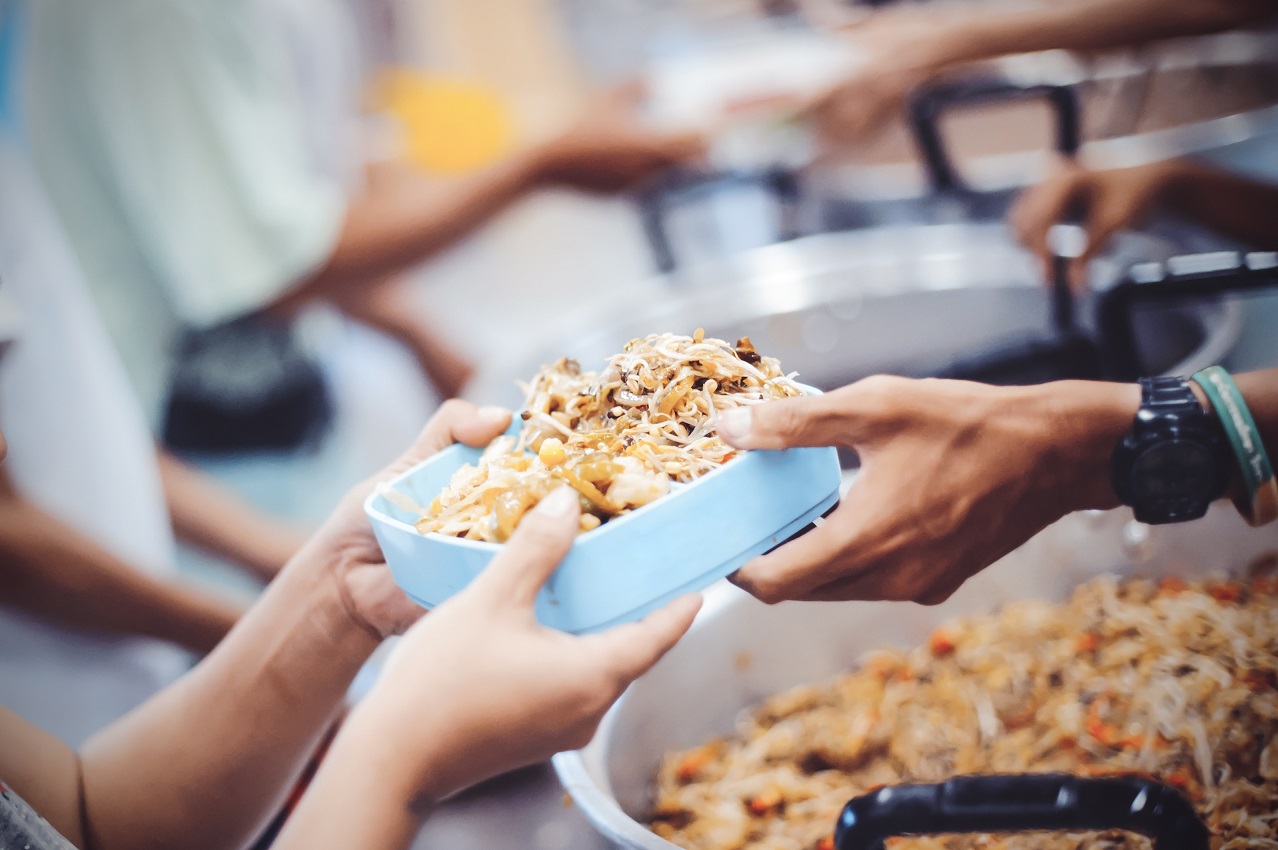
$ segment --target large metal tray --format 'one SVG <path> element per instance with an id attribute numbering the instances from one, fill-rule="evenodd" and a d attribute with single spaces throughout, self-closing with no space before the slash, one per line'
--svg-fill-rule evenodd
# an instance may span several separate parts
<path id="1" fill-rule="evenodd" d="M 1126 510 L 1074 514 L 1061 520 L 965 584 L 948 602 L 932 608 L 906 603 L 787 603 L 768 607 L 728 585 L 716 586 L 691 633 L 650 673 L 633 685 L 607 716 L 594 740 L 581 751 L 557 755 L 554 765 L 567 792 L 591 822 L 617 847 L 669 850 L 675 846 L 648 831 L 640 821 L 650 801 L 651 782 L 663 752 L 689 747 L 730 731 L 739 712 L 769 695 L 796 685 L 822 680 L 852 667 L 868 651 L 885 645 L 916 646 L 940 623 L 953 617 L 988 611 L 1007 601 L 1023 598 L 1064 599 L 1075 586 L 1101 573 L 1193 577 L 1214 572 L 1238 574 L 1261 556 L 1278 554 L 1278 525 L 1251 530 L 1228 505 L 1217 504 L 1203 520 L 1178 526 L 1149 527 L 1135 524 Z"/>

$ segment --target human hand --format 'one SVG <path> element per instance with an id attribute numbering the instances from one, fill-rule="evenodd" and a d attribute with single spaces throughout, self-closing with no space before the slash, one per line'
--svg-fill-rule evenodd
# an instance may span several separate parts
<path id="1" fill-rule="evenodd" d="M 787 600 L 909 600 L 931 605 L 946 600 L 966 579 L 1011 551 L 1053 521 L 1074 510 L 1117 506 L 1109 481 L 1109 457 L 1139 407 L 1139 388 L 1134 385 L 1068 381 L 1029 387 L 994 387 L 970 382 L 876 376 L 821 396 L 788 399 L 726 412 L 719 417 L 718 431 L 725 440 L 742 449 L 781 449 L 796 446 L 844 446 L 856 449 L 862 465 L 849 494 L 820 527 L 745 565 L 732 580 L 765 602 Z"/>
<path id="2" fill-rule="evenodd" d="M 408 631 L 386 665 L 375 688 L 350 718 L 346 734 L 362 738 L 364 752 L 391 776 L 384 777 L 411 800 L 434 800 L 501 772 L 547 759 L 553 753 L 586 745 L 604 713 L 629 684 L 659 660 L 688 629 L 701 603 L 698 595 L 683 597 L 637 623 L 623 625 L 601 634 L 578 637 L 539 625 L 534 615 L 534 601 L 540 589 L 572 545 L 578 530 L 579 504 L 567 487 L 555 491 L 527 515 L 503 550 L 471 584 Z"/>
<path id="3" fill-rule="evenodd" d="M 630 188 L 669 168 L 694 162 L 704 155 L 706 148 L 705 138 L 699 133 L 667 133 L 645 129 L 638 123 L 627 97 L 619 93 L 608 97 L 589 111 L 587 117 L 563 134 L 547 143 L 535 152 L 538 179 L 544 183 L 566 186 L 590 192 L 616 192 Z"/>
<path id="4" fill-rule="evenodd" d="M 1043 182 L 1022 192 L 1009 213 L 1008 221 L 1019 240 L 1044 263 L 1045 279 L 1049 279 L 1053 252 L 1049 239 L 1049 230 L 1066 217 L 1081 216 L 1088 241 L 1085 249 L 1069 262 L 1069 280 L 1073 289 L 1080 292 L 1086 285 L 1085 271 L 1087 262 L 1103 249 L 1109 240 L 1118 230 L 1136 223 L 1163 199 L 1178 177 L 1178 165 L 1174 162 L 1160 162 L 1131 168 L 1108 170 L 1087 170 L 1071 160 L 1063 160 Z"/>
<path id="5" fill-rule="evenodd" d="M 394 582 L 363 509 L 363 502 L 379 483 L 391 479 L 428 457 L 459 441 L 472 446 L 484 446 L 504 431 L 510 422 L 511 411 L 500 408 L 478 408 L 467 402 L 451 400 L 444 403 L 427 424 L 412 447 L 381 472 L 351 490 L 326 522 L 296 556 L 294 560 L 324 569 L 335 583 L 348 615 L 377 639 L 401 633 L 424 613 L 422 608 L 407 598 Z"/>
<path id="6" fill-rule="evenodd" d="M 862 54 L 861 64 L 853 73 L 809 99 L 799 110 L 799 117 L 809 120 L 823 145 L 828 148 L 836 148 L 854 144 L 872 136 L 887 121 L 902 110 L 904 102 L 911 91 L 940 72 L 944 64 L 937 44 L 945 36 L 937 34 L 938 25 L 934 9 L 925 14 L 919 9 L 904 7 L 877 11 L 842 29 L 850 41 L 850 47 Z"/>

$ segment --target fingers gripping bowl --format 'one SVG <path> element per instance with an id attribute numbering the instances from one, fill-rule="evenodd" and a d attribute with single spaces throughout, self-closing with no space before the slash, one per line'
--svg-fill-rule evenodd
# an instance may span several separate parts
<path id="1" fill-rule="evenodd" d="M 570 632 L 591 632 L 639 618 L 677 596 L 706 586 L 809 525 L 837 502 L 840 472 L 834 448 L 810 448 L 771 452 L 734 452 L 714 433 L 715 414 L 727 408 L 816 392 L 782 374 L 776 361 L 759 355 L 745 339 L 733 346 L 697 334 L 692 337 L 661 335 L 633 341 L 599 373 L 583 372 L 577 363 L 562 360 L 542 371 L 529 385 L 524 409 L 507 434 L 483 451 L 455 445 L 387 483 L 366 501 L 366 510 L 395 580 L 412 599 L 432 608 L 462 588 L 487 565 L 526 511 L 556 487 L 572 486 L 582 499 L 582 534 L 540 594 L 535 607 L 540 622 Z"/>

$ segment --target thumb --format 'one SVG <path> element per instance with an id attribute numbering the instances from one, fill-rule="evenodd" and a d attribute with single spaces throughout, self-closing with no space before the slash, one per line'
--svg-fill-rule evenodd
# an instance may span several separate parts
<path id="1" fill-rule="evenodd" d="M 727 442 L 737 448 L 777 450 L 793 447 L 811 447 L 845 445 L 850 446 L 855 440 L 859 417 L 848 403 L 850 386 L 824 395 L 784 399 L 760 404 L 736 407 L 719 413 L 715 422 L 718 433 Z"/>
<path id="2" fill-rule="evenodd" d="M 622 625 L 600 634 L 588 636 L 582 639 L 599 657 L 603 665 L 619 679 L 621 684 L 627 684 L 646 672 L 671 649 L 688 630 L 701 606 L 702 599 L 699 594 L 691 594 L 677 599 L 639 621 Z"/>

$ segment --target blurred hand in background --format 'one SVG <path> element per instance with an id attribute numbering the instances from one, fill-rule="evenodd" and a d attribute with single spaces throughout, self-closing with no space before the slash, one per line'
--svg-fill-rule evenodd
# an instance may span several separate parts
<path id="1" fill-rule="evenodd" d="M 931 79 L 944 70 L 946 33 L 950 16 L 937 10 L 926 10 L 913 6 L 898 6 L 878 11 L 841 30 L 855 49 L 863 54 L 862 64 L 854 74 L 821 92 L 801 108 L 800 114 L 810 120 L 822 143 L 831 148 L 855 144 L 874 135 L 882 125 L 900 113 L 906 98 L 913 88 Z"/>
<path id="2" fill-rule="evenodd" d="M 1044 263 L 1046 281 L 1052 256 L 1049 234 L 1052 226 L 1066 218 L 1081 218 L 1088 241 L 1082 253 L 1070 261 L 1070 282 L 1077 292 L 1085 288 L 1085 264 L 1104 248 L 1118 230 L 1139 225 L 1151 212 L 1171 213 L 1258 248 L 1278 247 L 1278 188 L 1183 159 L 1162 161 L 1130 168 L 1092 171 L 1072 161 L 1061 161 L 1045 181 L 1022 192 L 1009 214 L 1009 223 L 1021 241 Z"/>
<path id="3" fill-rule="evenodd" d="M 1054 225 L 1067 219 L 1081 219 L 1088 240 L 1084 250 L 1069 261 L 1069 281 L 1077 293 L 1086 286 L 1085 268 L 1088 261 L 1104 248 L 1109 240 L 1117 231 L 1137 224 L 1164 199 L 1173 183 L 1177 172 L 1176 163 L 1162 162 L 1140 167 L 1105 171 L 1091 171 L 1070 160 L 1063 160 L 1046 180 L 1022 193 L 1009 213 L 1009 224 L 1023 244 L 1041 260 L 1044 269 L 1043 280 L 1049 280 L 1053 252 L 1048 235 Z"/>
<path id="4" fill-rule="evenodd" d="M 635 108 L 635 92 L 624 89 L 602 96 L 582 119 L 561 135 L 539 146 L 533 154 L 540 180 L 547 185 L 559 185 L 591 192 L 611 193 L 630 189 L 668 169 L 691 164 L 703 157 L 706 151 L 706 138 L 695 132 L 668 133 L 647 128 L 639 121 Z"/>

